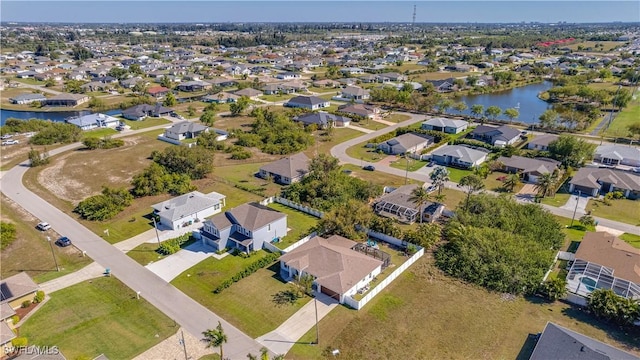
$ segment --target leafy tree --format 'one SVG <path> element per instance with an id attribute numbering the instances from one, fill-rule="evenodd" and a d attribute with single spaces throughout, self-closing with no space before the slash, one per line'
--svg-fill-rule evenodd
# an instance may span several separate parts
<path id="1" fill-rule="evenodd" d="M 15 224 L 8 222 L 2 221 L 0 224 L 0 250 L 4 249 L 12 243 L 16 238 L 16 229 Z"/>
<path id="2" fill-rule="evenodd" d="M 364 240 L 366 236 L 364 230 L 369 227 L 369 224 L 374 215 L 370 206 L 363 202 L 350 198 L 347 202 L 337 206 L 329 212 L 325 213 L 323 218 L 319 222 L 317 226 L 318 231 L 322 234 L 331 235 L 339 235 L 355 241 Z"/>
<path id="3" fill-rule="evenodd" d="M 459 101 L 461 102 L 456 102 L 453 106 L 453 108 L 461 114 L 462 112 L 468 108 L 465 102 Z"/>
<path id="4" fill-rule="evenodd" d="M 461 179 L 458 186 L 466 188 L 467 195 L 465 208 L 468 208 L 469 204 L 470 196 L 474 193 L 483 189 L 484 185 L 481 178 L 476 175 L 467 175 Z"/>
<path id="5" fill-rule="evenodd" d="M 77 213 L 84 219 L 95 221 L 101 221 L 110 219 L 130 205 L 134 197 L 124 188 L 114 189 L 107 187 L 103 187 L 101 194 L 90 197 L 80 202 L 73 211 Z"/>
<path id="6" fill-rule="evenodd" d="M 93 53 L 86 48 L 78 45 L 76 45 L 73 49 L 73 58 L 76 60 L 85 60 L 93 57 Z"/>
<path id="7" fill-rule="evenodd" d="M 584 140 L 571 135 L 562 135 L 557 139 L 548 144 L 548 150 L 551 156 L 562 163 L 566 167 L 572 167 L 574 168 L 582 166 L 586 161 L 592 159 L 593 157 L 596 146 L 595 144 L 589 143 Z"/>
<path id="8" fill-rule="evenodd" d="M 493 120 L 495 120 L 497 116 L 499 116 L 502 112 L 502 110 L 497 106 L 489 106 L 485 111 L 485 115 Z"/>
<path id="9" fill-rule="evenodd" d="M 29 143 L 36 145 L 51 145 L 57 143 L 71 143 L 79 141 L 82 135 L 82 130 L 73 124 L 56 122 L 50 122 L 48 126 L 39 131 L 37 134 L 30 138 Z"/>
<path id="10" fill-rule="evenodd" d="M 424 214 L 423 213 L 423 206 L 430 201 L 430 194 L 421 186 L 414 189 L 411 193 L 409 200 L 410 201 L 417 204 L 419 208 L 419 222 L 422 223 Z"/>
<path id="11" fill-rule="evenodd" d="M 442 100 L 436 104 L 436 108 L 437 108 L 439 112 L 444 113 L 453 106 L 453 101 L 452 101 L 448 99 L 444 99 Z"/>
<path id="12" fill-rule="evenodd" d="M 173 84 L 171 80 L 168 76 L 163 76 L 161 79 L 160 85 L 168 89 L 172 89 L 173 88 Z"/>
<path id="13" fill-rule="evenodd" d="M 171 107 L 176 105 L 177 101 L 173 93 L 169 92 L 165 97 L 164 101 L 163 102 L 163 106 L 167 107 Z"/>
<path id="14" fill-rule="evenodd" d="M 635 122 L 627 126 L 628 129 L 632 136 L 640 137 L 640 122 Z"/>
<path id="15" fill-rule="evenodd" d="M 88 103 L 88 107 L 91 109 L 98 111 L 105 108 L 105 102 L 101 99 L 94 96 L 92 96 L 89 101 Z"/>
<path id="16" fill-rule="evenodd" d="M 471 113 L 474 114 L 478 119 L 480 116 L 480 115 L 484 114 L 484 106 L 480 104 L 473 104 L 471 108 Z"/>
<path id="17" fill-rule="evenodd" d="M 215 114 L 214 112 L 210 110 L 207 110 L 201 115 L 200 120 L 201 122 L 209 126 L 213 126 L 215 121 Z"/>
<path id="18" fill-rule="evenodd" d="M 83 140 L 83 144 L 86 148 L 90 150 L 99 149 L 108 149 L 120 147 L 124 145 L 124 141 L 120 139 L 114 139 L 109 137 L 105 137 L 101 139 L 90 137 L 92 138 L 87 138 Z"/>
<path id="19" fill-rule="evenodd" d="M 28 154 L 28 157 L 30 161 L 30 165 L 31 167 L 35 167 L 44 165 L 49 164 L 50 160 L 47 153 L 42 154 L 38 151 L 32 148 L 31 148 Z"/>
<path id="20" fill-rule="evenodd" d="M 191 148 L 180 146 L 165 148 L 163 152 L 155 151 L 152 154 L 152 160 L 162 166 L 170 173 L 184 174 L 195 180 L 204 178 L 207 174 L 211 172 L 213 168 L 213 154 L 210 150 L 195 146 Z"/>
<path id="21" fill-rule="evenodd" d="M 115 78 L 119 80 L 122 80 L 126 79 L 129 73 L 125 68 L 112 67 L 107 74 L 108 75 Z"/>
<path id="22" fill-rule="evenodd" d="M 74 80 L 70 79 L 72 80 L 67 80 L 64 84 L 64 88 L 66 92 L 73 93 L 83 93 L 84 91 L 81 86 L 85 83 L 84 82 L 79 80 Z"/>
<path id="23" fill-rule="evenodd" d="M 191 184 L 191 180 L 187 174 L 177 173 L 169 173 L 161 166 L 156 163 L 152 163 L 141 173 L 134 176 L 132 180 L 133 189 L 132 190 L 133 195 L 138 197 L 158 195 L 167 192 L 173 195 L 181 195 L 197 189 Z"/>
<path id="24" fill-rule="evenodd" d="M 214 131 L 209 131 L 207 132 L 203 132 L 198 135 L 197 140 L 198 145 L 206 149 L 217 151 L 220 150 L 225 150 L 226 146 L 223 142 L 217 140 L 218 134 Z"/>
<path id="25" fill-rule="evenodd" d="M 540 115 L 539 120 L 541 125 L 545 128 L 551 128 L 555 127 L 559 118 L 559 114 L 555 111 L 550 109 L 544 111 L 544 113 Z"/>
<path id="26" fill-rule="evenodd" d="M 418 245 L 426 249 L 430 248 L 440 240 L 441 236 L 441 229 L 439 225 L 435 224 L 420 224 L 416 229 L 407 230 L 402 238 L 408 243 Z"/>
<path id="27" fill-rule="evenodd" d="M 148 86 L 146 82 L 142 81 L 138 81 L 132 88 L 132 90 L 135 94 L 142 95 L 146 93 L 148 88 Z"/>
<path id="28" fill-rule="evenodd" d="M 220 349 L 220 359 L 224 359 L 223 352 L 223 344 L 228 341 L 228 337 L 225 333 L 219 320 L 216 329 L 209 329 L 203 332 L 204 339 L 203 339 L 206 343 L 206 347 L 209 348 L 211 347 L 216 348 L 216 347 Z"/>
<path id="29" fill-rule="evenodd" d="M 252 126 L 251 132 L 246 132 L 238 131 L 236 134 L 237 140 L 236 144 L 240 146 L 253 147 L 259 148 L 264 152 L 271 154 L 279 154 L 283 155 L 301 151 L 305 149 L 314 142 L 313 136 L 304 130 L 302 126 L 293 122 L 293 121 L 283 114 L 275 113 L 261 108 L 257 108 L 254 112 L 256 119 Z"/>
<path id="30" fill-rule="evenodd" d="M 250 101 L 248 97 L 244 96 L 242 96 L 235 102 L 230 104 L 230 111 L 232 116 L 238 116 L 242 114 L 247 108 L 249 104 Z"/>
<path id="31" fill-rule="evenodd" d="M 595 316 L 615 323 L 622 326 L 631 326 L 640 316 L 640 304 L 637 300 L 626 298 L 619 296 L 611 289 L 595 289 L 590 295 L 588 301 L 588 307 Z"/>
<path id="32" fill-rule="evenodd" d="M 555 277 L 555 278 L 545 281 L 540 286 L 539 292 L 545 296 L 548 300 L 552 301 L 556 301 L 564 297 L 567 293 L 567 289 L 566 287 L 567 283 L 566 279 L 559 277 Z"/>
<path id="33" fill-rule="evenodd" d="M 482 179 L 487 179 L 488 176 L 490 172 L 490 168 L 489 168 L 488 164 L 484 163 L 479 166 L 476 166 L 473 170 L 473 174 L 476 175 Z"/>
<path id="34" fill-rule="evenodd" d="M 504 109 L 504 114 L 509 118 L 510 122 L 519 117 L 519 112 L 517 109 L 513 108 L 509 108 L 505 110 Z"/>
<path id="35" fill-rule="evenodd" d="M 441 194 L 446 182 L 450 181 L 449 172 L 446 167 L 442 166 L 437 166 L 430 174 L 430 178 L 433 184 L 438 190 L 438 194 Z"/>
<path id="36" fill-rule="evenodd" d="M 187 108 L 187 113 L 190 118 L 194 117 L 196 114 L 196 110 L 194 106 L 193 105 L 189 105 L 188 110 Z"/>

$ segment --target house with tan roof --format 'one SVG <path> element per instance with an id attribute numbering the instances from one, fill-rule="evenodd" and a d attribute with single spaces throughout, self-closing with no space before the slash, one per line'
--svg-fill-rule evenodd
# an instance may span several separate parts
<path id="1" fill-rule="evenodd" d="M 524 182 L 536 183 L 539 177 L 545 174 L 553 173 L 559 169 L 560 162 L 552 159 L 544 158 L 529 158 L 518 156 L 506 157 L 502 156 L 497 159 L 497 162 L 502 164 L 502 171 L 509 173 L 520 173 Z"/>
<path id="2" fill-rule="evenodd" d="M 596 289 L 610 289 L 620 296 L 635 299 L 640 299 L 640 250 L 634 247 L 617 237 L 606 232 L 587 232 L 581 242 L 575 254 L 575 259 L 567 276 L 567 288 L 570 292 L 581 296 L 588 297 L 590 293 Z"/>
<path id="3" fill-rule="evenodd" d="M 282 278 L 291 279 L 308 274 L 314 278 L 314 289 L 325 294 L 343 303 L 345 296 L 354 296 L 359 290 L 364 288 L 382 271 L 383 261 L 369 256 L 356 250 L 358 243 L 338 235 L 334 235 L 326 239 L 318 236 L 312 238 L 307 242 L 280 257 L 280 266 Z"/>
<path id="4" fill-rule="evenodd" d="M 288 185 L 301 180 L 309 171 L 310 159 L 303 153 L 298 153 L 272 162 L 261 167 L 258 174 L 262 179 L 271 179 L 277 183 Z"/>
<path id="5" fill-rule="evenodd" d="M 626 198 L 631 199 L 640 199 L 640 175 L 630 172 L 615 169 L 605 168 L 580 168 L 574 175 L 570 182 L 569 192 L 574 192 L 579 191 L 594 197 L 603 194 L 614 191 L 621 191 Z"/>
<path id="6" fill-rule="evenodd" d="M 372 105 L 360 104 L 346 104 L 348 105 L 343 105 L 338 108 L 338 111 L 346 114 L 350 114 L 366 118 L 374 119 L 381 112 L 380 108 L 376 107 Z"/>
<path id="7" fill-rule="evenodd" d="M 36 293 L 39 289 L 39 287 L 30 277 L 26 272 L 22 272 L 4 279 L 0 280 L 0 304 L 7 303 L 13 310 L 21 307 L 22 302 L 27 301 L 32 301 L 35 297 Z"/>
<path id="8" fill-rule="evenodd" d="M 237 249 L 243 252 L 249 253 L 253 251 L 262 249 L 264 243 L 276 241 L 287 234 L 287 215 L 258 203 L 246 203 L 222 213 L 218 214 L 203 222 L 203 226 L 199 232 L 201 238 L 204 243 L 211 246 L 217 251 L 225 249 Z"/>

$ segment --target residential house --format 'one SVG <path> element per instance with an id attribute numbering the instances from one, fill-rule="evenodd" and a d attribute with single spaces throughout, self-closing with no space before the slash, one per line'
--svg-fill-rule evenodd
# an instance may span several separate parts
<path id="1" fill-rule="evenodd" d="M 308 89 L 306 84 L 302 82 L 298 81 L 289 81 L 291 82 L 286 82 L 279 85 L 281 92 L 289 94 L 290 93 L 302 92 L 306 92 Z"/>
<path id="2" fill-rule="evenodd" d="M 501 147 L 514 144 L 520 139 L 521 133 L 520 129 L 513 128 L 506 125 L 498 127 L 483 125 L 478 125 L 469 135 L 474 139 L 487 143 L 494 146 Z"/>
<path id="3" fill-rule="evenodd" d="M 447 78 L 449 79 L 435 80 L 426 80 L 434 86 L 435 90 L 442 93 L 455 91 L 458 88 L 455 84 L 455 79 L 453 78 Z"/>
<path id="4" fill-rule="evenodd" d="M 45 95 L 39 94 L 34 94 L 29 93 L 25 94 L 21 94 L 16 96 L 9 99 L 10 100 L 12 104 L 29 104 L 34 102 L 38 102 L 43 103 L 46 99 Z"/>
<path id="5" fill-rule="evenodd" d="M 529 360 L 568 359 L 597 360 L 640 360 L 640 357 L 631 354 L 596 340 L 580 333 L 573 331 L 548 321 L 543 331 L 539 336 Z"/>
<path id="6" fill-rule="evenodd" d="M 173 230 L 184 227 L 221 212 L 221 210 L 225 205 L 226 196 L 215 192 L 204 194 L 198 191 L 195 191 L 158 203 L 152 206 L 154 215 L 157 215 L 159 219 L 159 224 L 166 226 Z"/>
<path id="7" fill-rule="evenodd" d="M 594 161 L 604 164 L 616 166 L 619 165 L 625 165 L 635 167 L 640 166 L 640 148 L 629 146 L 614 144 L 612 145 L 601 145 L 596 148 L 594 157 Z"/>
<path id="8" fill-rule="evenodd" d="M 220 214 L 215 215 L 204 222 L 199 232 L 204 243 L 213 247 L 217 251 L 225 249 L 237 249 L 244 252 L 249 253 L 255 250 L 260 250 L 265 242 L 269 243 L 277 240 L 287 234 L 287 215 L 257 203 L 252 202 L 244 204 Z"/>
<path id="9" fill-rule="evenodd" d="M 264 179 L 271 179 L 277 183 L 288 185 L 300 181 L 309 171 L 310 159 L 303 153 L 299 153 L 275 161 L 260 167 L 258 175 Z"/>
<path id="10" fill-rule="evenodd" d="M 120 85 L 124 88 L 130 89 L 134 87 L 139 83 L 145 81 L 140 77 L 134 77 L 126 79 L 120 81 Z"/>
<path id="11" fill-rule="evenodd" d="M 345 99 L 358 101 L 360 102 L 366 100 L 370 98 L 370 94 L 368 90 L 355 86 L 348 86 L 341 91 L 341 97 Z"/>
<path id="12" fill-rule="evenodd" d="M 376 107 L 372 105 L 360 104 L 346 104 L 348 105 L 343 105 L 338 108 L 338 111 L 347 114 L 351 114 L 359 116 L 364 118 L 368 118 L 372 119 L 376 117 L 380 112 L 380 108 Z"/>
<path id="13" fill-rule="evenodd" d="M 377 145 L 377 148 L 390 155 L 395 155 L 409 153 L 419 154 L 422 150 L 426 148 L 434 142 L 434 138 L 428 135 L 416 133 L 405 133 Z"/>
<path id="14" fill-rule="evenodd" d="M 616 169 L 602 168 L 580 168 L 574 175 L 570 182 L 569 192 L 573 192 L 580 191 L 581 193 L 596 197 L 600 194 L 604 194 L 614 191 L 621 191 L 627 199 L 640 199 L 640 175 Z"/>
<path id="15" fill-rule="evenodd" d="M 292 120 L 301 122 L 306 125 L 316 124 L 319 129 L 325 129 L 330 126 L 337 127 L 345 127 L 349 125 L 352 120 L 348 117 L 330 114 L 322 111 L 317 112 L 309 113 L 292 118 L 294 119 Z"/>
<path id="16" fill-rule="evenodd" d="M 0 281 L 0 304 L 8 304 L 12 309 L 16 309 L 20 308 L 23 302 L 27 301 L 31 302 L 35 297 L 39 287 L 29 276 L 26 272 L 21 272 L 1 280 Z"/>
<path id="17" fill-rule="evenodd" d="M 527 144 L 527 149 L 533 150 L 548 151 L 548 147 L 550 143 L 558 139 L 558 135 L 546 134 L 537 136 Z"/>
<path id="18" fill-rule="evenodd" d="M 214 102 L 219 104 L 236 102 L 240 97 L 239 95 L 234 94 L 226 92 L 218 92 L 220 93 L 204 96 L 201 101 L 208 102 Z"/>
<path id="19" fill-rule="evenodd" d="M 283 89 L 280 84 L 266 84 L 262 89 L 265 95 L 273 95 L 275 94 L 290 93 Z"/>
<path id="20" fill-rule="evenodd" d="M 125 119 L 139 121 L 137 120 L 142 120 L 149 116 L 155 117 L 159 117 L 169 115 L 173 110 L 169 108 L 161 106 L 158 102 L 156 105 L 142 104 L 133 106 L 122 111 L 122 115 Z"/>
<path id="21" fill-rule="evenodd" d="M 420 220 L 420 210 L 422 207 L 422 222 L 433 222 L 438 219 L 444 210 L 445 206 L 440 203 L 427 201 L 421 207 L 413 198 L 412 192 L 420 185 L 413 184 L 400 186 L 399 188 L 385 188 L 385 194 L 380 197 L 374 204 L 374 209 L 375 213 L 381 216 L 392 218 L 404 223 L 410 224 Z"/>
<path id="22" fill-rule="evenodd" d="M 177 141 L 181 141 L 187 139 L 196 138 L 199 134 L 203 132 L 207 132 L 209 128 L 204 125 L 188 121 L 184 121 L 182 122 L 176 123 L 164 131 L 163 137 L 172 140 Z"/>
<path id="23" fill-rule="evenodd" d="M 341 68 L 339 71 L 345 75 L 357 75 L 364 74 L 365 71 L 361 68 L 353 67 L 348 67 L 346 68 Z"/>
<path id="24" fill-rule="evenodd" d="M 8 303 L 2 302 L 0 305 L 0 347 L 8 343 L 12 340 L 17 337 L 17 336 L 9 325 L 10 321 L 12 324 L 12 317 L 17 313 Z M 4 355 L 8 349 L 6 349 L 2 352 L 0 354 Z"/>
<path id="25" fill-rule="evenodd" d="M 279 73 L 274 76 L 278 79 L 285 80 L 299 79 L 301 77 L 299 73 L 291 72 L 282 72 L 284 73 Z"/>
<path id="26" fill-rule="evenodd" d="M 89 101 L 89 97 L 87 95 L 81 94 L 63 93 L 54 96 L 46 99 L 43 104 L 47 106 L 55 106 L 74 107 Z"/>
<path id="27" fill-rule="evenodd" d="M 365 288 L 382 270 L 383 262 L 356 250 L 358 243 L 338 235 L 334 235 L 326 239 L 318 236 L 312 238 L 307 242 L 280 257 L 280 266 L 281 276 L 286 279 L 292 279 L 307 274 L 313 277 L 313 286 L 317 292 L 325 294 L 342 303 L 346 296 L 353 296 L 361 289 Z"/>
<path id="28" fill-rule="evenodd" d="M 256 99 L 260 96 L 263 95 L 263 92 L 252 88 L 245 88 L 234 92 L 236 93 L 233 93 L 238 96 L 245 96 L 249 98 L 250 99 Z"/>
<path id="29" fill-rule="evenodd" d="M 313 82 L 313 86 L 317 87 L 321 87 L 332 88 L 339 86 L 339 83 L 336 81 L 329 79 L 325 79 L 323 80 L 317 80 Z"/>
<path id="30" fill-rule="evenodd" d="M 330 106 L 330 102 L 321 98 L 313 96 L 296 96 L 284 104 L 285 107 L 303 108 L 311 110 L 318 110 L 322 108 L 328 107 Z"/>
<path id="31" fill-rule="evenodd" d="M 182 83 L 180 83 L 177 87 L 179 90 L 187 92 L 203 91 L 211 88 L 212 84 L 208 82 L 200 80 L 192 80 L 194 81 L 189 81 Z"/>
<path id="32" fill-rule="evenodd" d="M 640 256 L 640 250 L 620 239 L 616 236 L 606 232 L 587 232 L 580 243 L 575 254 L 575 258 L 567 276 L 567 290 L 571 293 L 587 298 L 594 289 L 611 289 L 618 295 L 626 298 L 635 299 L 640 298 Z"/>
<path id="33" fill-rule="evenodd" d="M 466 130 L 468 126 L 468 122 L 463 120 L 459 120 L 446 118 L 432 118 L 422 123 L 421 128 L 424 130 L 428 130 L 439 131 L 450 134 L 457 134 L 462 132 Z"/>
<path id="34" fill-rule="evenodd" d="M 158 99 L 163 97 L 167 95 L 171 90 L 165 87 L 161 86 L 154 86 L 156 87 L 151 87 L 146 90 L 147 94 Z"/>
<path id="35" fill-rule="evenodd" d="M 210 82 L 212 86 L 227 87 L 233 86 L 237 84 L 237 83 L 238 82 L 233 79 L 221 78 L 216 78 L 209 81 Z"/>
<path id="36" fill-rule="evenodd" d="M 385 82 L 389 81 L 400 82 L 406 81 L 408 78 L 406 75 L 394 72 L 387 72 L 389 73 L 385 73 L 377 74 L 378 80 L 380 82 Z"/>
<path id="37" fill-rule="evenodd" d="M 93 113 L 91 114 L 83 115 L 66 119 L 66 122 L 75 125 L 83 130 L 89 130 L 99 128 L 113 128 L 117 127 L 120 123 L 119 119 L 105 114 L 99 113 Z"/>
<path id="38" fill-rule="evenodd" d="M 523 181 L 535 184 L 540 176 L 546 174 L 552 174 L 559 169 L 560 162 L 552 159 L 544 158 L 530 158 L 518 156 L 507 157 L 501 156 L 496 160 L 504 166 L 502 170 L 508 173 L 517 173 L 521 174 Z"/>
<path id="39" fill-rule="evenodd" d="M 477 149 L 462 145 L 447 145 L 437 149 L 431 153 L 431 159 L 441 165 L 445 165 L 464 168 L 471 168 L 479 165 L 486 161 L 490 151 L 486 149 L 480 148 Z"/>

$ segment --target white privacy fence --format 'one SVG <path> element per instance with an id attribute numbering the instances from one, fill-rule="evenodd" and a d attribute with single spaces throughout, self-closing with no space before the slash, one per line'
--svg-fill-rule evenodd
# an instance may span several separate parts
<path id="1" fill-rule="evenodd" d="M 292 201 L 284 198 L 278 197 L 270 197 L 264 199 L 259 203 L 265 206 L 275 202 L 297 210 L 316 217 L 321 219 L 324 215 L 324 213 L 320 211 Z"/>

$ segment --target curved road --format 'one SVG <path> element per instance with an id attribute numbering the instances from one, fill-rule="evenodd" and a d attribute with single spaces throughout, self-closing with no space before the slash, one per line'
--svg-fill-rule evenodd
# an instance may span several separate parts
<path id="1" fill-rule="evenodd" d="M 53 206 L 26 188 L 22 182 L 22 177 L 29 168 L 28 160 L 3 173 L 0 183 L 0 191 L 36 217 L 51 224 L 58 232 L 70 237 L 76 246 L 104 268 L 111 268 L 111 273 L 135 292 L 140 291 L 141 296 L 196 337 L 200 338 L 202 331 L 215 327 L 220 320 L 228 337 L 228 343 L 224 345 L 225 355 L 232 359 L 245 359 L 248 352 L 259 353 L 262 345 L 165 281 L 98 236 L 71 217 Z M 50 151 L 51 155 L 78 148 L 82 144 L 76 143 Z M 167 125 L 160 126 L 114 135 L 118 137 L 126 136 L 139 132 L 162 128 Z"/>
<path id="2" fill-rule="evenodd" d="M 362 166 L 362 160 L 353 158 L 346 154 L 346 150 L 351 147 L 389 132 L 399 127 L 407 126 L 425 120 L 426 116 L 408 113 L 396 112 L 398 114 L 408 115 L 412 118 L 405 121 L 344 142 L 337 145 L 331 149 L 331 155 L 339 159 L 340 163 L 347 163 L 359 166 Z M 413 172 L 408 172 L 379 163 L 374 163 L 376 170 L 401 177 L 406 177 L 423 182 L 430 182 L 429 174 L 433 168 L 424 167 Z M 640 235 L 640 227 L 624 223 L 598 217 L 594 217 L 598 224 L 607 227 L 633 234 Z M 552 214 L 572 219 L 573 211 L 557 207 L 541 204 L 541 206 L 551 212 Z M 446 183 L 446 188 L 457 189 L 457 183 L 451 182 Z M 576 220 L 586 213 L 579 209 L 576 213 Z M 484 192 L 494 193 L 489 191 Z"/>

